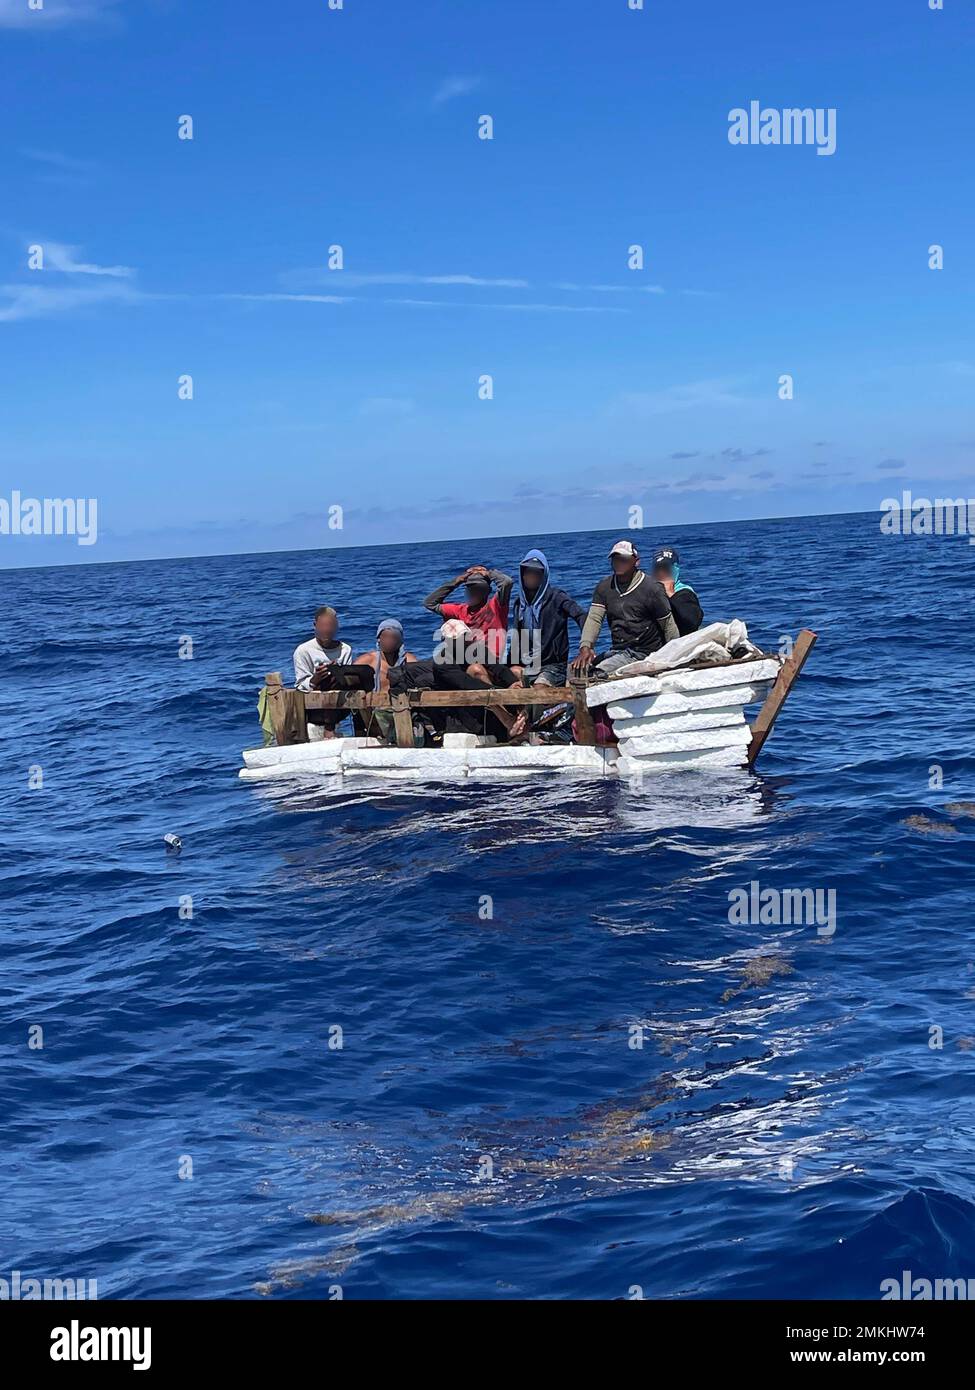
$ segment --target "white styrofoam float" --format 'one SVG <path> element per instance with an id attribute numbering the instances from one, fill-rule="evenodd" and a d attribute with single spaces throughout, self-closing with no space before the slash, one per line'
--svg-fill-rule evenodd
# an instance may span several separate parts
<path id="1" fill-rule="evenodd" d="M 692 753 L 730 747 L 740 747 L 748 744 L 751 734 L 750 728 L 741 716 L 738 724 L 715 729 L 679 732 L 675 733 L 653 731 L 625 741 L 621 748 L 621 755 L 633 758 L 649 757 L 664 754 L 685 752 Z"/>
<path id="2" fill-rule="evenodd" d="M 651 757 L 632 758 L 621 756 L 616 765 L 616 771 L 621 778 L 639 781 L 649 773 L 660 771 L 672 771 L 693 768 L 741 768 L 744 764 L 743 751 L 741 745 L 724 748 L 699 750 L 695 752 L 679 751 L 658 754 Z"/>
<path id="3" fill-rule="evenodd" d="M 300 762 L 327 763 L 342 757 L 343 747 L 367 748 L 379 748 L 379 739 L 360 737 L 338 738 L 284 746 L 272 745 L 258 749 L 244 750 L 243 757 L 246 768 L 262 768 Z"/>
<path id="4" fill-rule="evenodd" d="M 542 745 L 492 746 L 495 741 L 462 735 L 466 743 L 438 749 L 403 749 L 379 746 L 376 740 L 340 737 L 311 745 L 276 746 L 244 752 L 245 767 L 238 772 L 241 779 L 256 781 L 299 775 L 359 776 L 364 775 L 419 779 L 518 777 L 549 771 L 602 775 L 612 772 L 618 756 L 617 748 L 574 745 Z M 316 750 L 302 757 L 295 756 L 298 748 Z"/>
<path id="5" fill-rule="evenodd" d="M 744 706 L 765 698 L 780 665 L 774 658 L 762 658 L 734 664 L 695 669 L 686 668 L 645 675 L 626 676 L 588 688 L 587 701 L 591 707 L 605 702 L 619 745 L 618 776 L 640 780 L 646 773 L 688 767 L 743 767 L 752 732 L 744 717 Z"/>
<path id="6" fill-rule="evenodd" d="M 779 663 L 772 657 L 732 665 L 698 669 L 680 669 L 654 676 L 640 675 L 602 682 L 589 687 L 586 692 L 587 705 L 591 708 L 611 701 L 618 703 L 634 698 L 661 694 L 666 691 L 677 691 L 683 693 L 714 690 L 722 687 L 746 685 L 775 679 L 779 670 Z"/>
<path id="7" fill-rule="evenodd" d="M 743 718 L 741 705 L 731 705 L 712 709 L 634 718 L 617 717 L 614 723 L 614 730 L 622 746 L 628 740 L 636 739 L 649 732 L 680 732 L 713 729 L 739 724 Z"/>
<path id="8" fill-rule="evenodd" d="M 668 714 L 699 712 L 704 710 L 725 708 L 732 705 L 743 706 L 764 700 L 771 686 L 770 681 L 757 685 L 725 686 L 712 690 L 686 694 L 676 691 L 666 691 L 659 694 L 609 702 L 607 709 L 610 720 L 614 721 L 632 718 L 657 717 Z"/>

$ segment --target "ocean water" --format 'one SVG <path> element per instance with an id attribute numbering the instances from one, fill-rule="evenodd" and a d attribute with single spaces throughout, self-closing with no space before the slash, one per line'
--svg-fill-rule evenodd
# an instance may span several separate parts
<path id="1" fill-rule="evenodd" d="M 972 916 L 975 777 L 971 616 L 975 552 L 962 538 L 884 538 L 873 515 L 739 523 L 643 533 L 643 546 L 675 540 L 710 620 L 740 616 L 765 647 L 810 625 L 821 637 L 754 774 L 663 774 L 638 793 L 614 782 L 556 779 L 455 786 L 238 782 L 241 749 L 260 743 L 255 705 L 265 672 L 287 666 L 318 602 L 334 602 L 357 650 L 368 646 L 377 618 L 401 616 L 412 648 L 428 655 L 433 625 L 419 599 L 442 578 L 475 561 L 512 569 L 533 538 L 2 572 L 4 731 L 0 785 L 2 894 L 0 1252 L 24 1276 L 97 1278 L 99 1297 L 364 1298 L 624 1298 L 879 1297 L 882 1279 L 975 1277 L 975 929 Z M 836 933 L 804 925 L 733 925 L 728 893 L 750 885 L 836 891 Z M 543 537 L 556 580 L 586 602 L 614 537 L 598 533 Z M 182 836 L 182 854 L 166 853 L 166 833 Z"/>

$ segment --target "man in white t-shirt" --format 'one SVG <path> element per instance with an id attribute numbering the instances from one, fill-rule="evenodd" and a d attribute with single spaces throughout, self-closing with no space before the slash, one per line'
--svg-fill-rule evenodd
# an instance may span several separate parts
<path id="1" fill-rule="evenodd" d="M 322 606 L 316 610 L 314 618 L 315 637 L 296 647 L 294 654 L 295 688 L 305 690 L 321 688 L 327 667 L 333 664 L 346 665 L 352 662 L 352 650 L 349 644 L 337 639 L 339 620 L 335 609 L 329 606 Z"/>
<path id="2" fill-rule="evenodd" d="M 335 609 L 329 606 L 320 606 L 314 614 L 315 637 L 296 647 L 294 654 L 295 688 L 301 690 L 319 690 L 327 683 L 329 666 L 348 665 L 352 663 L 352 647 L 338 639 L 339 620 Z M 348 715 L 343 710 L 310 710 L 306 714 L 311 738 L 330 738 L 335 736 L 336 726 Z"/>

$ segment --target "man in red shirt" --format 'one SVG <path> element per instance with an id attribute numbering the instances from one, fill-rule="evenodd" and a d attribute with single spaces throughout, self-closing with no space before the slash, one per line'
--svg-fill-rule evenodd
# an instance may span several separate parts
<path id="1" fill-rule="evenodd" d="M 502 662 L 507 642 L 509 599 L 514 579 L 500 571 L 476 564 L 435 590 L 424 601 L 424 607 L 446 619 L 457 618 L 466 624 L 485 647 L 484 661 L 491 663 Z M 463 583 L 468 601 L 462 603 L 443 601 Z M 491 593 L 492 582 L 496 587 L 496 593 Z"/>

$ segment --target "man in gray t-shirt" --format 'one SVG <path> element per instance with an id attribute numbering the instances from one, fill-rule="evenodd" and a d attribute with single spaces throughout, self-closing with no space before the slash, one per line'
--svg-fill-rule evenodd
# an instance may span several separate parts
<path id="1" fill-rule="evenodd" d="M 331 665 L 348 665 L 352 663 L 352 647 L 337 638 L 339 622 L 336 610 L 329 606 L 320 606 L 314 614 L 315 637 L 296 647 L 294 655 L 295 688 L 301 690 L 316 690 L 321 688 Z M 309 725 L 322 731 L 319 736 L 329 738 L 335 736 L 335 728 L 348 714 L 343 710 L 308 710 L 305 717 Z"/>
<path id="2" fill-rule="evenodd" d="M 352 660 L 352 650 L 349 644 L 338 640 L 337 636 L 339 623 L 336 610 L 328 605 L 317 608 L 314 618 L 315 637 L 299 645 L 294 653 L 295 689 L 314 690 L 321 688 L 324 673 L 331 664 L 348 665 Z"/>

